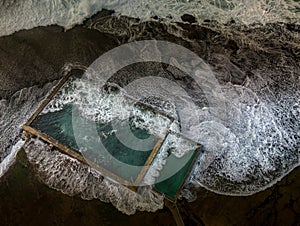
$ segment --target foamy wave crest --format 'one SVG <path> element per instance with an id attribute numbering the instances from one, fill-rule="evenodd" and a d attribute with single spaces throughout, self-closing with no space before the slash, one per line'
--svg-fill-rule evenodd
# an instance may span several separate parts
<path id="1" fill-rule="evenodd" d="M 82 79 L 76 79 L 69 82 L 58 93 L 50 103 L 46 107 L 41 114 L 62 110 L 65 105 L 70 104 L 77 108 L 82 116 L 96 122 L 103 123 L 111 122 L 115 119 L 124 120 L 133 119 L 131 122 L 135 127 L 145 129 L 150 132 L 150 133 L 159 137 L 163 137 L 166 130 L 170 122 L 167 118 L 149 111 L 144 111 L 140 108 L 132 104 L 131 100 L 127 99 L 122 93 L 108 93 L 94 81 L 84 78 Z"/>
<path id="2" fill-rule="evenodd" d="M 169 133 L 169 134 L 164 143 L 157 154 L 155 158 L 143 180 L 143 184 L 144 183 L 148 185 L 152 185 L 156 183 L 156 178 L 158 178 L 160 174 L 161 169 L 162 170 L 166 163 L 168 157 L 169 157 L 170 153 L 174 154 L 175 157 L 180 158 L 181 158 L 190 152 L 196 150 L 199 146 L 199 145 L 176 134 Z M 173 174 L 174 174 L 178 172 L 173 172 Z M 171 176 L 173 175 L 168 175 Z"/>
<path id="3" fill-rule="evenodd" d="M 17 143 L 12 146 L 10 153 L 6 157 L 0 164 L 0 177 L 2 177 L 13 163 L 14 163 L 16 156 L 18 152 L 21 148 L 25 142 L 21 139 L 17 141 Z"/>
<path id="4" fill-rule="evenodd" d="M 20 135 L 21 129 L 22 127 L 38 107 L 40 102 L 45 98 L 46 94 L 50 91 L 54 84 L 55 83 L 49 83 L 44 86 L 40 88 L 36 86 L 25 88 L 17 92 L 11 97 L 8 99 L 4 99 L 0 100 L 0 162 L 4 160 L 6 156 L 10 154 L 13 146 L 16 142 L 17 137 Z"/>
<path id="5" fill-rule="evenodd" d="M 25 88 L 15 93 L 12 97 L 8 99 L 4 99 L 0 100 L 0 178 L 5 173 L 14 162 L 17 154 L 20 148 L 23 144 L 23 142 L 19 137 L 22 127 L 38 107 L 40 102 L 44 99 L 46 94 L 50 91 L 54 83 L 47 83 L 44 87 L 40 88 L 35 86 L 29 88 Z"/>
<path id="6" fill-rule="evenodd" d="M 169 135 L 166 141 L 166 144 L 165 144 L 168 149 L 172 151 L 170 152 L 175 155 L 177 158 L 181 158 L 182 157 L 189 152 L 192 151 L 196 150 L 199 146 L 197 143 L 193 142 L 182 137 L 176 134 L 169 134 Z"/>
<path id="7" fill-rule="evenodd" d="M 299 22 L 299 10 L 300 4 L 298 1 L 276 0 L 267 1 L 263 0 L 201 0 L 180 1 L 174 0 L 153 0 L 149 1 L 131 0 L 100 0 L 102 1 L 94 0 L 89 1 L 85 0 L 26 0 L 22 1 L 6 0 L 0 1 L 0 18 L 2 22 L 0 25 L 0 36 L 7 35 L 19 30 L 28 29 L 39 26 L 45 26 L 55 24 L 61 25 L 67 29 L 83 22 L 83 20 L 91 16 L 102 9 L 111 9 L 123 15 L 147 20 L 156 15 L 163 18 L 170 17 L 176 21 L 180 21 L 180 16 L 186 13 L 192 14 L 200 21 L 207 19 L 217 20 L 222 23 L 227 22 L 233 19 L 242 23 L 249 24 L 257 22 L 259 23 L 280 22 Z"/>
<path id="8" fill-rule="evenodd" d="M 148 211 L 153 212 L 163 208 L 164 202 L 164 197 L 145 188 L 142 195 L 132 191 L 127 188 L 104 177 L 98 172 L 74 159 L 62 154 L 56 150 L 51 150 L 48 145 L 39 140 L 35 140 L 31 139 L 24 147 L 29 160 L 33 165 L 40 180 L 50 187 L 70 196 L 79 196 L 84 199 L 98 199 L 104 202 L 110 202 L 119 210 L 124 213 L 129 215 L 134 214 L 137 210 L 142 211 Z"/>
<path id="9" fill-rule="evenodd" d="M 195 132 L 199 135 L 199 141 L 204 147 L 204 153 L 193 173 L 190 182 L 196 185 L 200 185 L 221 194 L 240 195 L 249 195 L 264 189 L 269 186 L 275 183 L 299 164 L 300 154 L 300 125 L 299 90 L 295 90 L 287 93 L 282 93 L 281 97 L 278 101 L 268 99 L 264 97 L 258 98 L 256 94 L 246 87 L 228 84 L 222 88 L 226 99 L 231 100 L 227 107 L 231 113 L 226 116 L 226 120 L 222 117 L 222 113 L 213 117 L 202 117 L 204 120 L 197 128 Z"/>

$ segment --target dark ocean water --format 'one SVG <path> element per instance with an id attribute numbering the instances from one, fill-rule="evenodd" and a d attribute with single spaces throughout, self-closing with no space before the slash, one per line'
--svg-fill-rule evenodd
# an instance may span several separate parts
<path id="1" fill-rule="evenodd" d="M 101 202 L 97 200 L 84 200 L 79 197 L 71 197 L 60 192 L 49 188 L 41 183 L 34 169 L 27 159 L 25 151 L 19 152 L 16 164 L 0 179 L 0 213 L 2 225 L 79 225 L 142 225 L 174 225 L 171 213 L 166 209 L 161 210 L 157 213 L 139 212 L 133 216 L 123 214 L 110 204 Z"/>
<path id="2" fill-rule="evenodd" d="M 21 151 L 18 156 L 16 164 L 0 179 L 0 213 L 2 225 L 104 225 L 163 225 L 176 225 L 170 212 L 166 209 L 160 210 L 154 213 L 144 212 L 138 212 L 132 216 L 124 215 L 111 205 L 95 200 L 83 200 L 79 197 L 71 197 L 49 188 L 41 183 L 36 173 L 26 158 L 25 152 Z M 299 225 L 300 217 L 300 188 L 299 177 L 300 171 L 297 167 L 295 170 L 278 183 L 270 188 L 264 191 L 254 195 L 246 197 L 237 197 L 221 196 L 203 189 L 198 190 L 198 200 L 192 203 L 182 202 L 179 203 L 179 208 L 186 225 Z"/>

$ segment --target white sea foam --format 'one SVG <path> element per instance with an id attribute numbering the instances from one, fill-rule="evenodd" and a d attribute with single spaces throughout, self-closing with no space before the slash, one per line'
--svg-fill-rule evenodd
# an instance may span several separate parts
<path id="1" fill-rule="evenodd" d="M 0 144 L 1 162 L 5 155 L 9 154 L 11 150 L 12 145 L 17 142 L 16 140 L 20 134 L 22 127 L 38 107 L 40 103 L 45 97 L 45 96 L 51 89 L 55 83 L 54 81 L 53 83 L 49 83 L 42 87 L 32 86 L 34 87 L 25 88 L 17 92 L 11 97 L 8 99 L 4 99 L 0 100 Z"/>
<path id="2" fill-rule="evenodd" d="M 25 142 L 21 139 L 17 141 L 17 143 L 12 146 L 11 149 L 10 153 L 5 158 L 0 164 L 0 176 L 1 178 L 4 174 L 14 162 L 17 154 L 19 150 L 20 150 L 24 143 Z"/>
<path id="3" fill-rule="evenodd" d="M 163 137 L 170 123 L 169 119 L 159 114 L 149 111 L 145 111 L 141 108 L 134 105 L 132 101 L 125 97 L 122 93 L 118 94 L 114 93 L 110 94 L 106 92 L 94 81 L 86 78 L 76 79 L 67 83 L 41 113 L 44 114 L 49 112 L 60 111 L 66 104 L 72 104 L 80 113 L 84 117 L 96 122 L 103 123 L 111 122 L 115 119 L 122 121 L 132 118 L 131 122 L 135 127 L 147 130 L 152 134 L 158 137 Z"/>
<path id="4" fill-rule="evenodd" d="M 292 93 L 282 95 L 282 99 L 275 103 L 260 99 L 252 91 L 245 87 L 229 84 L 223 87 L 224 94 L 230 101 L 228 107 L 232 114 L 227 114 L 227 118 L 225 121 L 220 111 L 220 117 L 210 117 L 208 121 L 204 121 L 197 127 L 195 133 L 199 134 L 199 142 L 204 145 L 205 150 L 204 154 L 198 162 L 199 166 L 195 168 L 195 170 L 191 178 L 191 183 L 203 186 L 218 193 L 234 195 L 249 195 L 264 189 L 275 183 L 293 168 L 299 164 L 299 138 L 300 124 L 298 91 L 296 90 Z"/>
<path id="5" fill-rule="evenodd" d="M 149 19 L 155 15 L 164 18 L 171 16 L 175 21 L 180 21 L 180 16 L 186 13 L 194 15 L 200 22 L 204 19 L 218 20 L 220 22 L 227 22 L 233 19 L 242 23 L 249 24 L 257 22 L 259 23 L 278 22 L 299 22 L 300 18 L 297 7 L 299 11 L 299 1 L 275 0 L 266 1 L 264 0 L 188 0 L 184 1 L 170 0 L 153 0 L 149 1 L 143 0 L 100 0 L 89 0 L 26 0 L 22 1 L 8 0 L 2 0 L 0 3 L 0 36 L 12 34 L 16 31 L 24 29 L 30 29 L 34 27 L 56 24 L 60 25 L 67 29 L 83 22 L 83 20 L 91 16 L 102 9 L 112 9 L 120 14 L 145 20 Z"/>
<path id="6" fill-rule="evenodd" d="M 33 165 L 40 179 L 47 185 L 52 188 L 71 196 L 77 195 L 87 200 L 94 199 L 98 199 L 104 202 L 110 202 L 119 210 L 124 213 L 129 215 L 134 214 L 137 210 L 142 211 L 149 211 L 153 212 L 159 209 L 162 209 L 164 204 L 164 197 L 145 188 L 142 194 L 139 194 L 130 190 L 122 185 L 102 176 L 99 172 L 94 170 L 88 166 L 66 155 L 62 154 L 56 150 L 50 150 L 48 145 L 39 140 L 31 140 L 24 146 L 29 160 Z"/>
<path id="7" fill-rule="evenodd" d="M 161 147 L 157 155 L 151 165 L 151 166 L 148 171 L 143 180 L 143 184 L 144 183 L 148 185 L 152 185 L 161 181 L 157 181 L 157 179 L 160 175 L 160 172 L 164 167 L 171 152 L 176 158 L 181 158 L 192 151 L 196 150 L 200 146 L 196 143 L 191 141 L 184 138 L 178 134 L 171 133 L 170 132 Z M 172 176 L 176 173 L 178 172 L 175 171 L 167 175 L 165 179 Z M 177 170 L 181 170 L 180 166 L 178 166 Z"/>

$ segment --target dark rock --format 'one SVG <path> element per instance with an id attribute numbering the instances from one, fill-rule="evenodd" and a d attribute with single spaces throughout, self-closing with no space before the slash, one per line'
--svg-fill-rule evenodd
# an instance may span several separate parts
<path id="1" fill-rule="evenodd" d="M 97 31 L 80 27 L 76 27 L 66 32 L 60 26 L 50 26 L 48 27 L 41 27 L 18 32 L 6 37 L 0 37 L 0 79 L 1 83 L 0 92 L 0 98 L 7 98 L 17 91 L 23 88 L 35 85 L 41 85 L 59 78 L 60 76 L 60 69 L 67 63 L 79 63 L 83 65 L 88 66 L 99 56 L 117 45 L 116 41 L 112 36 L 98 32 Z"/>
<path id="2" fill-rule="evenodd" d="M 159 19 L 159 17 L 155 15 L 156 16 L 151 17 L 152 19 L 157 20 Z"/>
<path id="3" fill-rule="evenodd" d="M 286 26 L 288 30 L 300 33 L 300 24 L 294 24 L 288 23 Z"/>
<path id="4" fill-rule="evenodd" d="M 189 14 L 185 14 L 181 16 L 182 21 L 185 22 L 192 23 L 196 23 L 197 21 L 195 17 Z"/>

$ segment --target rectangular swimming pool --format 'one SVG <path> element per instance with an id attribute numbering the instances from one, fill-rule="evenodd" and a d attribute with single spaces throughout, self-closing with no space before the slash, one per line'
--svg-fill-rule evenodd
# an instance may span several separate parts
<path id="1" fill-rule="evenodd" d="M 153 107 L 141 102 L 137 102 L 132 99 L 125 96 L 123 99 L 118 99 L 117 104 L 121 107 L 114 111 L 111 110 L 116 104 L 114 95 L 100 96 L 103 94 L 96 95 L 91 100 L 86 97 L 92 93 L 83 90 L 79 91 L 82 87 L 85 81 L 78 82 L 81 78 L 72 77 L 72 73 L 70 72 L 65 74 L 63 78 L 45 100 L 23 128 L 27 132 L 40 138 L 57 147 L 63 152 L 95 168 L 102 174 L 134 190 L 141 185 L 143 179 L 151 167 L 155 167 L 153 161 L 158 158 L 158 153 L 167 150 L 169 137 L 174 136 L 174 134 L 170 134 L 169 129 L 174 120 L 173 118 L 166 115 Z M 200 145 L 180 158 L 170 152 L 169 156 L 164 167 L 157 178 L 154 187 L 155 190 L 166 195 L 170 200 L 175 201 L 199 154 Z M 98 101 L 98 105 L 94 105 L 90 102 Z M 81 108 L 82 103 L 84 103 L 85 108 Z M 90 111 L 85 113 L 86 107 Z M 124 118 L 124 112 L 128 115 Z"/>

